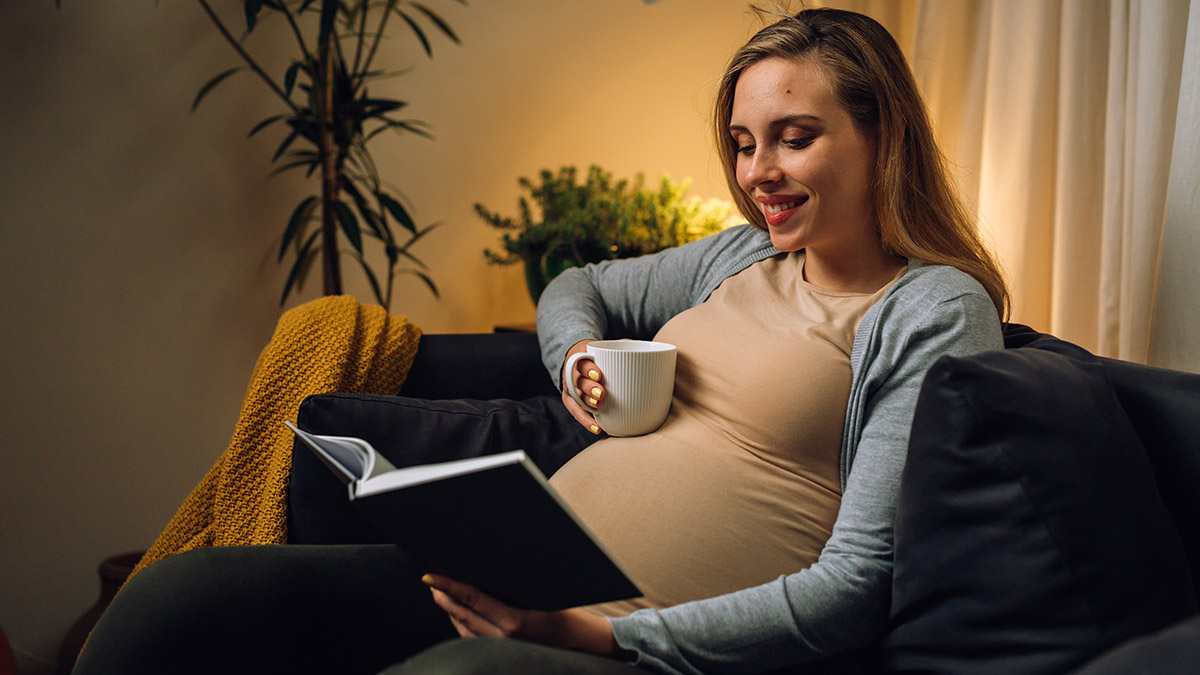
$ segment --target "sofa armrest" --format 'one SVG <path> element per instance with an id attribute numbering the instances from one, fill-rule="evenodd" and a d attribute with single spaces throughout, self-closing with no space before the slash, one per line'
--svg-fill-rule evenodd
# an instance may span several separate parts
<path id="1" fill-rule="evenodd" d="M 456 452 L 470 456 L 513 449 L 508 447 L 480 447 L 489 436 L 497 443 L 518 441 L 529 436 L 514 431 L 515 419 L 539 429 L 541 416 L 565 415 L 559 396 L 541 362 L 537 336 L 531 333 L 499 333 L 491 334 L 433 334 L 423 336 L 399 397 L 340 393 L 318 394 L 303 401 L 296 421 L 300 427 L 316 433 L 357 436 L 365 439 L 398 466 L 456 458 Z M 347 500 L 345 489 L 304 445 L 294 444 L 289 494 L 289 542 L 299 544 L 383 543 L 376 533 Z M 446 424 L 450 429 L 440 432 L 452 447 L 445 448 L 410 442 L 418 429 L 427 432 Z M 540 465 L 548 474 L 564 461 L 552 440 L 540 439 L 536 446 L 547 449 Z M 485 426 L 496 425 L 485 433 L 468 424 L 454 425 L 455 414 Z"/>
<path id="2" fill-rule="evenodd" d="M 558 395 L 542 362 L 536 333 L 479 333 L 475 334 L 430 334 L 422 336 L 416 356 L 400 393 L 407 397 L 429 399 L 456 399 L 463 398 L 483 400 L 505 398 L 518 400 L 546 394 Z"/>

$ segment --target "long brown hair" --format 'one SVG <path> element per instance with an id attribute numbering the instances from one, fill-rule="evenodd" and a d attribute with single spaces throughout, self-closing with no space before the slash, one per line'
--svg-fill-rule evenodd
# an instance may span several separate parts
<path id="1" fill-rule="evenodd" d="M 766 231 L 765 220 L 754 202 L 739 187 L 736 174 L 737 145 L 729 132 L 735 88 L 744 69 L 772 56 L 791 60 L 812 57 L 826 69 L 835 95 L 861 133 L 876 140 L 874 210 L 884 250 L 901 256 L 955 267 L 977 279 L 990 296 L 1002 321 L 1008 318 L 1010 296 L 998 263 L 979 235 L 950 178 L 944 157 L 937 146 L 929 118 L 911 71 L 896 41 L 882 25 L 867 16 L 843 10 L 817 7 L 786 16 L 760 30 L 732 58 L 719 85 L 713 118 L 716 141 L 727 184 L 741 213 L 755 226 Z"/>

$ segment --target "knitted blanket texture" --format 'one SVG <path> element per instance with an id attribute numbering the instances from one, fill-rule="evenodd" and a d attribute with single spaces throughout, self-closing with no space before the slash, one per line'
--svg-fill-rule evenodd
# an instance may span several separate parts
<path id="1" fill-rule="evenodd" d="M 295 422 L 301 401 L 311 394 L 334 392 L 397 394 L 414 359 L 421 332 L 402 316 L 389 316 L 382 307 L 362 305 L 349 296 L 329 296 L 307 303 L 282 314 L 273 337 L 257 359 L 230 445 L 189 495 L 135 569 L 134 574 L 168 555 L 198 548 L 215 546 L 283 544 L 286 540 L 287 491 L 290 479 L 293 435 L 283 424 L 286 419 Z"/>

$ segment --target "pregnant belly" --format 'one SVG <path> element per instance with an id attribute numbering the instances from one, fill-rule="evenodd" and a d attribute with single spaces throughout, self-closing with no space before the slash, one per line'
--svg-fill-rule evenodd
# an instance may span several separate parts
<path id="1" fill-rule="evenodd" d="M 805 476 L 796 474 L 672 418 L 659 432 L 643 437 L 606 439 L 589 447 L 555 474 L 550 482 L 646 593 L 643 599 L 597 607 L 603 614 L 623 614 L 640 607 L 663 607 L 754 586 L 812 565 L 827 540 L 840 502 L 840 495 Z"/>

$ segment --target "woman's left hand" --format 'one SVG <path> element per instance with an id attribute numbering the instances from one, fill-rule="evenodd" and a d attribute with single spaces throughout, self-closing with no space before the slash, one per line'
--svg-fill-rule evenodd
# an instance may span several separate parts
<path id="1" fill-rule="evenodd" d="M 581 609 L 571 609 L 552 612 L 515 609 L 489 596 L 472 586 L 438 575 L 426 575 L 422 580 L 431 588 L 435 603 L 446 612 L 461 637 L 501 637 L 521 639 L 550 646 L 577 650 L 604 656 L 616 656 L 623 652 L 616 643 L 609 622 L 602 617 Z"/>

